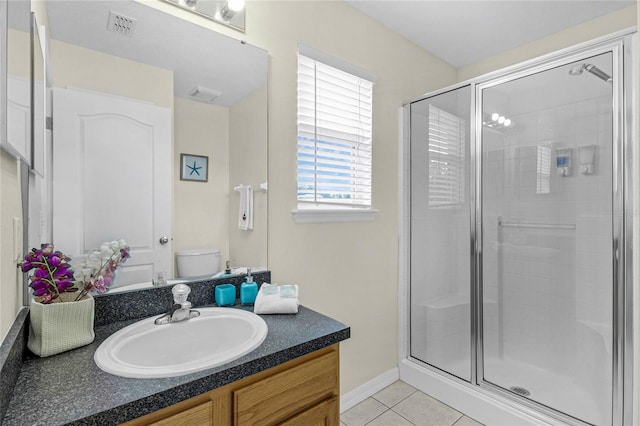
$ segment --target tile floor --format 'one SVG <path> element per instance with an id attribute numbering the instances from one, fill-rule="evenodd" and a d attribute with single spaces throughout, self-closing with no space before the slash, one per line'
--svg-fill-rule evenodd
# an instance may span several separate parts
<path id="1" fill-rule="evenodd" d="M 481 426 L 481 424 L 448 406 L 401 381 L 397 381 L 352 408 L 341 414 L 341 426 L 466 426 Z"/>

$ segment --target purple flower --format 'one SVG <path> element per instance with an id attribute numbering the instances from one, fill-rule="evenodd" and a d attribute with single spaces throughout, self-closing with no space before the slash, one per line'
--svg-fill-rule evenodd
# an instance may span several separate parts
<path id="1" fill-rule="evenodd" d="M 59 298 L 60 293 L 65 292 L 77 291 L 73 278 L 73 272 L 70 268 L 68 262 L 69 258 L 59 251 L 54 251 L 54 246 L 51 244 L 42 244 L 40 249 L 32 249 L 25 257 L 20 266 L 23 272 L 33 271 L 29 279 L 29 284 L 32 288 L 35 296 L 40 297 L 40 303 L 50 303 Z"/>
<path id="2" fill-rule="evenodd" d="M 48 261 L 51 266 L 56 267 L 60 265 L 61 263 L 61 258 L 55 255 L 53 255 L 49 257 Z"/>

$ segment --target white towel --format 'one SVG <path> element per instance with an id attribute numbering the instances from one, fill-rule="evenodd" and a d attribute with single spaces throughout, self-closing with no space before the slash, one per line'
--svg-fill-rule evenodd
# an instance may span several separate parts
<path id="1" fill-rule="evenodd" d="M 254 305 L 254 313 L 259 314 L 296 314 L 298 311 L 299 302 L 298 293 L 299 289 L 297 285 L 290 286 L 296 288 L 292 297 L 284 297 L 278 292 L 271 294 L 265 294 L 265 290 L 274 286 L 268 283 L 263 283 L 261 286 L 256 298 Z"/>
<path id="2" fill-rule="evenodd" d="M 239 230 L 253 230 L 253 192 L 251 186 L 246 186 L 242 185 L 237 189 L 240 194 L 238 223 Z"/>

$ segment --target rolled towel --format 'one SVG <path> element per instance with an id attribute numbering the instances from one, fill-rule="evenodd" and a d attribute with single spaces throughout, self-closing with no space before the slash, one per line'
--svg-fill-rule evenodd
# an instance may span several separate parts
<path id="1" fill-rule="evenodd" d="M 299 289 L 297 285 L 278 286 L 263 282 L 257 295 L 254 305 L 254 313 L 259 314 L 297 314 L 299 303 L 298 293 Z"/>

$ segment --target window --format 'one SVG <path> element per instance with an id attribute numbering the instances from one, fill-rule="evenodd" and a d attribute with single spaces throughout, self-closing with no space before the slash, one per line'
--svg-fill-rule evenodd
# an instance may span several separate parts
<path id="1" fill-rule="evenodd" d="M 551 147 L 548 145 L 537 145 L 536 184 L 536 194 L 546 194 L 550 193 L 551 160 Z"/>
<path id="2" fill-rule="evenodd" d="M 429 124 L 428 128 L 429 136 L 429 198 L 429 207 L 443 207 L 461 204 L 465 202 L 465 166 L 464 162 L 465 152 L 465 120 L 429 104 Z"/>
<path id="3" fill-rule="evenodd" d="M 372 108 L 373 79 L 367 79 L 326 64 L 303 52 L 313 49 L 301 49 L 298 58 L 297 198 L 299 207 L 310 206 L 322 207 L 371 208 Z"/>

